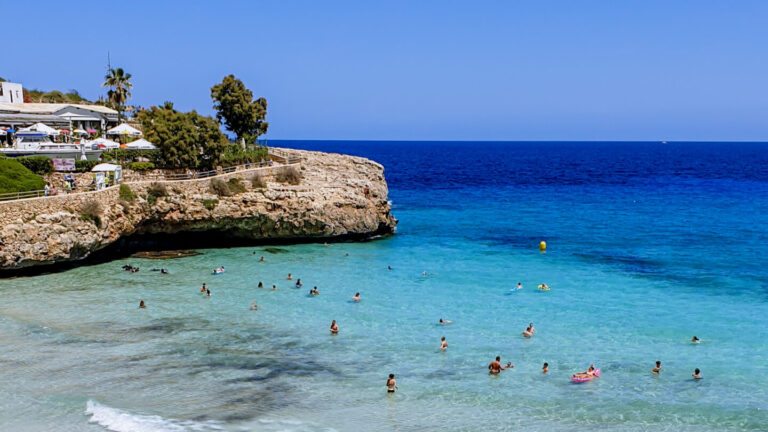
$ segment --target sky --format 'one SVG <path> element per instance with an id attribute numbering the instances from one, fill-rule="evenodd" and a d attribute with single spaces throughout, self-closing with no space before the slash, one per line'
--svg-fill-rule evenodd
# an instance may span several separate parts
<path id="1" fill-rule="evenodd" d="M 128 103 L 147 107 L 172 100 L 177 108 L 213 115 L 210 88 L 231 73 L 268 101 L 269 139 L 392 140 L 740 140 L 767 141 L 768 133 L 768 1 L 649 0 L 559 1 L 287 1 L 184 1 L 78 2 L 0 0 L 5 23 L 0 33 L 4 54 L 0 58 L 0 76 L 31 89 L 75 89 L 91 100 L 107 92 L 102 86 L 109 56 L 113 67 L 122 67 L 133 76 L 133 97 Z"/>

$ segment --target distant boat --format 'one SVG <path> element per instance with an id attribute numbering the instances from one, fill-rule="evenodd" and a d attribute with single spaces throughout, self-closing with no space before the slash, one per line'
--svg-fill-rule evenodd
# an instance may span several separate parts
<path id="1" fill-rule="evenodd" d="M 667 144 L 667 142 L 665 141 L 660 142 L 663 144 Z"/>
<path id="2" fill-rule="evenodd" d="M 33 156 L 42 156 L 54 159 L 99 160 L 102 150 L 89 148 L 85 144 L 67 143 L 54 143 L 50 138 L 47 133 L 35 131 L 20 131 L 15 134 L 15 143 L 13 147 L 0 147 L 0 154 L 10 157 Z"/>

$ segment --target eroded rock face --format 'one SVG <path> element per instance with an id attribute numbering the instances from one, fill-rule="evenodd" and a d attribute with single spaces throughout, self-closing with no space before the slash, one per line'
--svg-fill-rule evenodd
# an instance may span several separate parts
<path id="1" fill-rule="evenodd" d="M 246 170 L 216 177 L 225 182 L 236 177 L 245 190 L 227 197 L 215 192 L 210 179 L 159 182 L 165 186 L 166 195 L 154 199 L 148 194 L 152 181 L 127 183 L 137 197 L 130 202 L 120 198 L 117 187 L 95 192 L 0 203 L 0 270 L 12 270 L 31 266 L 79 260 L 127 236 L 141 234 L 217 231 L 235 237 L 257 240 L 274 239 L 304 241 L 308 239 L 359 238 L 392 233 L 397 222 L 391 213 L 383 166 L 363 158 L 315 152 L 297 151 L 302 157 L 301 165 L 294 167 L 303 175 L 299 186 L 276 182 L 275 176 L 282 167 Z M 94 207 L 94 201 L 100 203 L 98 217 L 88 216 L 85 208 Z M 259 187 L 253 176 L 258 173 L 266 183 L 266 187 Z"/>

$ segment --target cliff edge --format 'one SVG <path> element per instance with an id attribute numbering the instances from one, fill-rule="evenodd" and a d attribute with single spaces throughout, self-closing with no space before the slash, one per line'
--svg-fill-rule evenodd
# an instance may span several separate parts
<path id="1" fill-rule="evenodd" d="M 383 166 L 367 159 L 337 154 L 291 150 L 301 158 L 301 162 L 292 165 L 245 169 L 209 178 L 173 181 L 140 180 L 123 183 L 130 188 L 130 194 L 121 197 L 117 186 L 98 191 L 6 202 L 0 202 L 0 272 L 50 264 L 79 261 L 124 239 L 139 236 L 150 238 L 156 234 L 182 234 L 209 233 L 256 242 L 273 240 L 285 242 L 342 239 L 363 239 L 393 232 L 397 222 L 391 213 Z M 301 174 L 299 184 L 291 184 L 283 178 L 288 170 Z"/>

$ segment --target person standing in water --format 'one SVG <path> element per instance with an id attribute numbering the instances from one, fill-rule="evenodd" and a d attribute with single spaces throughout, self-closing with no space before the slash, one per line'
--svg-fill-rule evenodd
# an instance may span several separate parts
<path id="1" fill-rule="evenodd" d="M 548 367 L 548 363 L 546 362 L 543 363 L 542 372 L 543 374 L 547 374 L 549 372 Z"/>
<path id="2" fill-rule="evenodd" d="M 201 288 L 200 293 L 205 293 L 207 290 L 206 284 L 204 283 L 203 283 Z"/>
<path id="3" fill-rule="evenodd" d="M 698 369 L 697 367 L 692 375 L 692 376 L 695 380 L 702 379 L 702 378 L 699 367 Z"/>
<path id="4" fill-rule="evenodd" d="M 352 298 L 353 301 L 358 302 L 360 301 L 360 294 L 358 291 Z"/>
<path id="5" fill-rule="evenodd" d="M 658 375 L 660 373 L 661 369 L 661 363 L 660 361 L 656 361 L 655 363 L 655 367 L 653 368 L 651 372 Z"/>
<path id="6" fill-rule="evenodd" d="M 301 279 L 299 278 L 296 283 L 295 286 L 295 288 L 300 288 L 304 285 L 301 283 Z"/>
<path id="7" fill-rule="evenodd" d="M 523 335 L 527 338 L 528 338 L 532 337 L 533 333 L 533 330 L 531 326 L 529 325 L 526 330 L 522 332 Z"/>
<path id="8" fill-rule="evenodd" d="M 276 285 L 273 284 L 272 289 L 274 291 L 276 291 Z"/>
<path id="9" fill-rule="evenodd" d="M 516 287 L 516 290 L 520 290 L 522 289 L 522 285 L 521 282 L 519 282 Z"/>
<path id="10" fill-rule="evenodd" d="M 260 280 L 257 287 L 258 288 L 263 288 L 263 284 Z"/>
<path id="11" fill-rule="evenodd" d="M 144 300 L 141 300 L 139 306 L 139 308 L 146 308 L 146 304 L 145 304 Z"/>
<path id="12" fill-rule="evenodd" d="M 288 273 L 287 280 L 292 280 L 292 276 L 291 273 Z"/>
<path id="13" fill-rule="evenodd" d="M 336 335 L 334 334 L 338 334 L 339 330 L 338 325 L 337 325 L 335 320 L 332 320 L 332 323 L 330 327 L 330 333 Z"/>
<path id="14" fill-rule="evenodd" d="M 500 362 L 500 356 L 497 356 L 494 361 L 490 363 L 488 367 L 489 371 L 489 373 L 494 374 L 498 374 L 503 370 L 510 368 L 514 368 L 514 366 L 510 364 L 509 362 L 507 366 L 502 366 Z"/>
<path id="15" fill-rule="evenodd" d="M 394 374 L 389 374 L 389 376 L 386 384 L 388 393 L 394 393 L 396 389 L 399 389 L 396 383 Z"/>
<path id="16" fill-rule="evenodd" d="M 446 341 L 446 338 L 443 336 L 441 339 L 441 344 L 440 348 L 443 352 L 444 351 L 447 349 L 448 345 Z"/>

